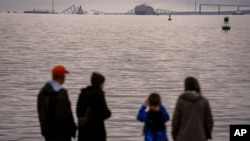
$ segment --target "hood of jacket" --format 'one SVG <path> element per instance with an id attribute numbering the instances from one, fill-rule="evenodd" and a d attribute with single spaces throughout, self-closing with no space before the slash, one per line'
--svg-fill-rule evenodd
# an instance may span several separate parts
<path id="1" fill-rule="evenodd" d="M 56 92 L 53 88 L 49 83 L 46 83 L 46 84 L 43 89 L 43 93 L 42 91 L 43 95 L 47 95 L 47 96 L 55 94 Z"/>
<path id="2" fill-rule="evenodd" d="M 52 80 L 50 81 L 48 81 L 43 88 L 42 92 L 43 90 L 43 95 L 48 95 L 46 96 L 52 95 L 61 91 L 62 89 L 63 91 L 63 89 L 60 84 L 59 84 L 56 82 Z"/>
<path id="3" fill-rule="evenodd" d="M 183 93 L 180 97 L 180 99 L 185 100 L 191 102 L 197 102 L 201 100 L 203 98 L 201 94 L 194 91 L 187 91 Z"/>
<path id="4" fill-rule="evenodd" d="M 86 88 L 81 89 L 81 93 L 83 94 L 83 97 L 89 100 L 94 98 L 96 96 L 100 94 L 104 94 L 103 90 L 100 88 L 91 86 L 87 86 Z"/>
<path id="5" fill-rule="evenodd" d="M 53 80 L 49 81 L 48 80 L 48 85 L 49 83 L 55 92 L 59 92 L 62 88 L 62 86 L 57 82 Z"/>

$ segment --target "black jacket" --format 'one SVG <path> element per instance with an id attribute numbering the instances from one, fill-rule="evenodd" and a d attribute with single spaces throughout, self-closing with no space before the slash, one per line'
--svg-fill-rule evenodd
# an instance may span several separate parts
<path id="1" fill-rule="evenodd" d="M 41 90 L 39 94 L 38 95 L 38 106 L 37 104 L 39 118 L 41 129 L 42 135 L 46 137 L 56 136 L 63 137 L 75 137 L 76 130 L 76 126 L 72 114 L 70 102 L 68 97 L 67 90 L 62 88 L 62 89 L 57 92 L 53 90 L 52 86 L 48 83 L 47 83 Z"/>
<path id="2" fill-rule="evenodd" d="M 82 89 L 78 99 L 77 106 L 77 117 L 79 118 L 83 117 L 86 111 L 88 104 L 91 108 L 92 118 L 91 126 L 90 126 L 86 128 L 79 128 L 79 134 L 78 141 L 106 141 L 106 133 L 105 129 L 104 120 L 110 117 L 111 113 L 107 106 L 104 93 L 101 89 L 96 87 L 89 86 L 86 88 Z"/>

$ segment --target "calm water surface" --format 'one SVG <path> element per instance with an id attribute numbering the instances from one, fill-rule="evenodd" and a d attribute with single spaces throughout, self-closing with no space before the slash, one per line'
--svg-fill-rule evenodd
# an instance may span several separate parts
<path id="1" fill-rule="evenodd" d="M 89 84 L 89 79 L 92 71 L 98 71 L 106 75 L 107 81 L 105 89 L 108 105 L 112 111 L 112 118 L 106 121 L 108 141 L 137 141 L 142 140 L 142 123 L 135 120 L 138 110 L 150 92 L 157 92 L 161 94 L 163 103 L 167 108 L 170 115 L 172 117 L 177 97 L 183 92 L 183 80 L 190 75 L 197 77 L 200 81 L 203 93 L 210 101 L 215 121 L 215 125 L 213 133 L 214 141 L 229 141 L 229 124 L 250 124 L 250 45 L 250 16 L 230 16 L 231 31 L 225 32 L 221 30 L 224 16 L 172 16 L 173 20 L 169 23 L 168 16 L 92 16 L 70 15 L 35 15 L 13 14 L 0 14 L 0 141 L 42 141 L 36 108 L 36 101 L 39 90 L 50 78 L 51 68 L 56 64 L 64 64 L 70 72 L 65 83 L 64 87 L 68 89 L 73 111 L 75 116 L 76 101 L 81 88 Z M 170 138 L 171 128 L 171 120 L 167 125 Z"/>

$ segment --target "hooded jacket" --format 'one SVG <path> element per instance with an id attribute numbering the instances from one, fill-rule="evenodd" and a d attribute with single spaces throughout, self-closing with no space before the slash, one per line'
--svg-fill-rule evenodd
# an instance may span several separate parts
<path id="1" fill-rule="evenodd" d="M 208 100 L 200 94 L 192 91 L 188 92 L 183 93 L 185 94 L 180 95 L 177 101 L 176 105 L 172 122 L 172 134 L 174 141 L 205 141 L 212 138 L 211 133 L 212 133 L 213 123 L 213 119 L 211 109 Z"/>
<path id="2" fill-rule="evenodd" d="M 146 113 L 146 108 L 147 108 L 144 104 L 139 111 L 137 118 L 137 120 L 138 120 L 145 123 L 144 128 L 145 141 L 168 141 L 168 138 L 166 133 L 166 129 L 165 122 L 167 122 L 169 120 L 169 116 L 167 112 L 167 111 L 163 105 L 160 106 L 160 111 L 154 111 L 150 110 L 147 112 Z"/>
<path id="3" fill-rule="evenodd" d="M 82 89 L 78 99 L 77 106 L 77 115 L 78 119 L 84 116 L 86 112 L 88 106 L 90 106 L 92 118 L 91 119 L 91 124 L 88 126 L 84 128 L 79 127 L 79 134 L 78 141 L 106 141 L 106 133 L 105 128 L 104 121 L 111 116 L 111 113 L 106 103 L 104 92 L 101 88 L 92 86 L 85 87 L 87 88 Z"/>
<path id="4" fill-rule="evenodd" d="M 46 137 L 75 137 L 76 130 L 76 126 L 72 114 L 70 102 L 68 97 L 67 90 L 59 87 L 59 85 L 55 86 L 54 83 L 47 82 L 45 85 L 41 90 L 38 96 L 37 106 L 40 124 L 41 130 L 42 135 Z"/>

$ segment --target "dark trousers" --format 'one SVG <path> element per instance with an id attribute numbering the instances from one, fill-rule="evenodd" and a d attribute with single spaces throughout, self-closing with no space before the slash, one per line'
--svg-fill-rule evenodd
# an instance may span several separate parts
<path id="1" fill-rule="evenodd" d="M 71 137 L 45 137 L 45 141 L 71 141 Z"/>

